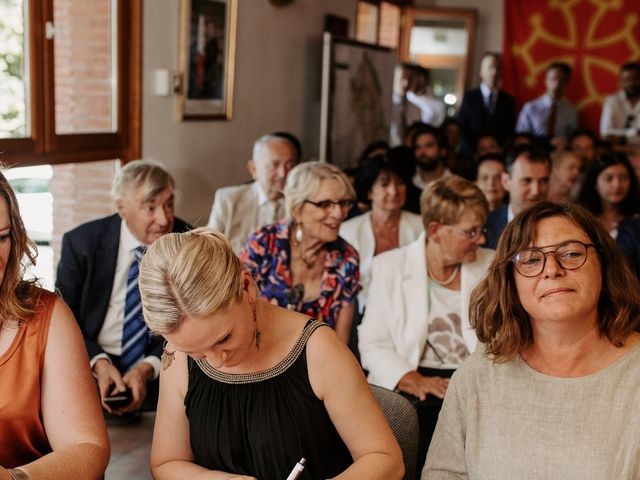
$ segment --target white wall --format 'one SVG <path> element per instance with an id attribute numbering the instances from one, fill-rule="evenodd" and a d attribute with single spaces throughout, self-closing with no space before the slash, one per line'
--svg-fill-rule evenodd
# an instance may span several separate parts
<path id="1" fill-rule="evenodd" d="M 477 73 L 479 68 L 479 59 L 483 52 L 488 51 L 502 51 L 503 43 L 504 7 L 504 0 L 415 0 L 416 6 L 425 6 L 465 8 L 475 8 L 478 12 L 475 48 L 473 62 L 471 82 L 472 86 L 479 81 Z"/>
<path id="2" fill-rule="evenodd" d="M 266 0 L 238 0 L 238 14 L 233 116 L 232 121 L 201 121 L 180 122 L 176 120 L 176 96 L 160 97 L 152 95 L 153 70 L 160 68 L 178 70 L 179 18 L 179 0 L 144 0 L 144 56 L 142 149 L 144 157 L 159 159 L 176 178 L 179 192 L 177 214 L 186 220 L 198 225 L 206 224 L 215 189 L 247 180 L 246 161 L 250 158 L 252 143 L 260 135 L 278 130 L 288 130 L 302 139 L 305 158 L 317 157 L 319 137 L 320 87 L 322 36 L 325 14 L 329 13 L 348 18 L 352 30 L 355 22 L 356 0 L 298 0 L 287 7 L 275 8 Z"/>

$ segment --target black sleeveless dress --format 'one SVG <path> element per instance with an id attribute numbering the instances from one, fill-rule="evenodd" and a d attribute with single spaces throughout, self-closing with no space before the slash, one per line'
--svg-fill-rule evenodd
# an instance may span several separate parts
<path id="1" fill-rule="evenodd" d="M 296 463 L 303 457 L 307 460 L 301 479 L 311 480 L 332 478 L 346 469 L 353 461 L 346 446 L 338 434 L 322 402 L 316 397 L 309 382 L 306 355 L 306 343 L 316 329 L 327 324 L 309 320 L 295 345 L 283 360 L 270 369 L 250 374 L 227 374 L 214 369 L 204 360 L 189 359 L 189 386 L 185 401 L 186 412 L 189 422 L 191 448 L 195 457 L 195 463 L 208 469 L 253 476 L 260 480 L 285 480 Z"/>

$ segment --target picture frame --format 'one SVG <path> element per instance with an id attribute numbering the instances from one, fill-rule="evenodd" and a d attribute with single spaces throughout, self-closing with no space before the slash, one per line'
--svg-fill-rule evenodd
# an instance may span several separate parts
<path id="1" fill-rule="evenodd" d="M 232 116 L 237 10 L 237 0 L 181 0 L 180 57 L 180 83 L 178 109 L 179 120 L 230 120 Z"/>

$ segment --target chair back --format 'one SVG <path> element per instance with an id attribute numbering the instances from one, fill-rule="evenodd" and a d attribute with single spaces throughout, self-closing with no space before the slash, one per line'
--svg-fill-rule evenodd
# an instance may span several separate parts
<path id="1" fill-rule="evenodd" d="M 379 386 L 369 384 L 384 413 L 388 421 L 402 451 L 405 468 L 404 480 L 415 480 L 417 459 L 417 454 L 419 435 L 419 423 L 416 409 L 409 400 L 397 393 Z"/>

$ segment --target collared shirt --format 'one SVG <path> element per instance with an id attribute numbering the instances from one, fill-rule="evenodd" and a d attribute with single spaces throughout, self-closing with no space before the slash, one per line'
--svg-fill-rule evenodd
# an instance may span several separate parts
<path id="1" fill-rule="evenodd" d="M 548 133 L 548 128 L 552 105 L 552 100 L 546 93 L 536 99 L 525 103 L 518 117 L 516 128 L 516 133 L 531 133 L 536 136 L 541 137 L 546 137 Z M 578 116 L 576 108 L 571 104 L 560 98 L 557 102 L 557 111 L 554 132 L 554 136 L 567 137 L 578 127 Z"/>
<path id="2" fill-rule="evenodd" d="M 120 356 L 122 349 L 122 340 L 124 320 L 124 309 L 128 273 L 135 256 L 135 249 L 142 245 L 129 230 L 126 222 L 122 220 L 113 286 L 104 322 L 97 339 L 97 342 L 105 352 L 115 356 Z M 160 373 L 160 360 L 154 356 L 148 356 L 141 360 L 150 364 L 154 370 L 154 380 Z M 101 358 L 110 358 L 105 354 L 100 354 L 93 357 L 90 362 L 91 368 Z"/>
<path id="3" fill-rule="evenodd" d="M 607 97 L 604 103 L 600 121 L 600 133 L 602 137 L 611 135 L 627 137 L 629 143 L 640 143 L 640 100 L 633 107 L 622 90 L 616 93 Z"/>
<path id="4" fill-rule="evenodd" d="M 256 221 L 256 229 L 260 228 L 265 225 L 274 223 L 284 217 L 284 203 L 282 197 L 276 200 L 270 200 L 267 196 L 258 182 L 254 182 L 258 197 L 258 205 Z"/>
<path id="5" fill-rule="evenodd" d="M 507 206 L 507 224 L 511 222 L 514 218 L 515 217 L 515 213 L 513 212 L 512 205 L 509 203 Z"/>
<path id="6" fill-rule="evenodd" d="M 483 103 L 487 111 L 491 111 L 491 102 L 496 103 L 497 99 L 498 91 L 496 90 L 492 90 L 490 87 L 481 82 L 479 87 L 483 98 Z M 493 98 L 491 98 L 492 91 L 494 93 Z"/>
<path id="7" fill-rule="evenodd" d="M 430 182 L 425 182 L 422 178 L 420 174 L 419 169 L 414 176 L 412 181 L 415 186 L 423 191 Z M 440 178 L 438 179 L 445 179 L 453 175 L 451 171 L 447 168 L 445 168 Z"/>
<path id="8" fill-rule="evenodd" d="M 421 113 L 421 121 L 436 127 L 439 127 L 443 122 L 446 116 L 446 107 L 442 100 L 432 95 L 418 95 L 414 92 L 408 91 L 406 97 L 408 101 L 419 109 Z"/>

